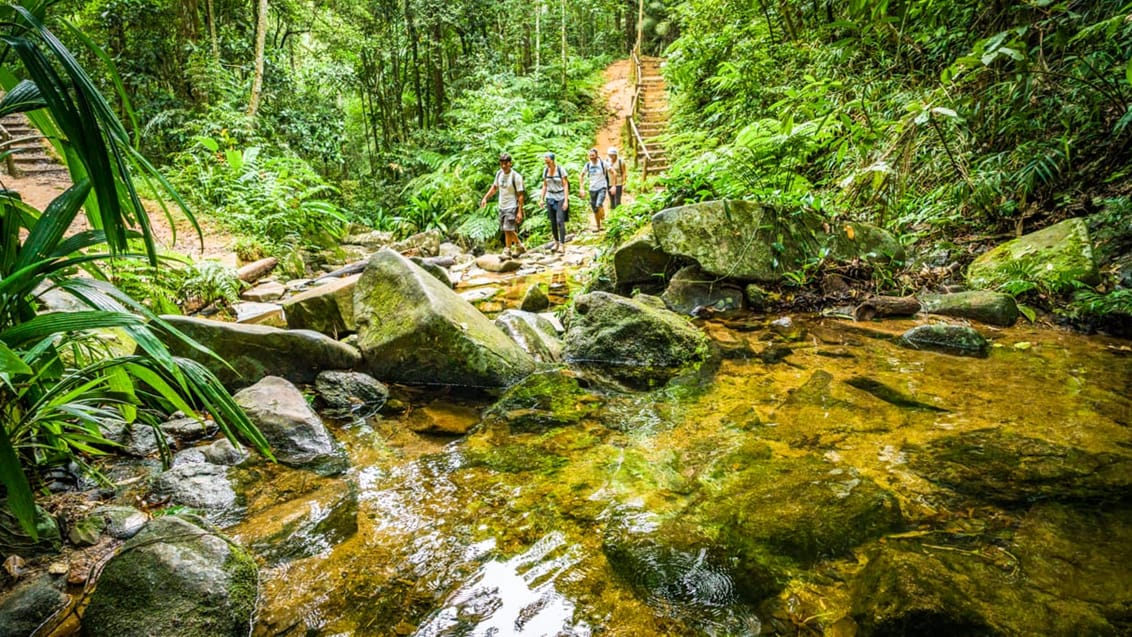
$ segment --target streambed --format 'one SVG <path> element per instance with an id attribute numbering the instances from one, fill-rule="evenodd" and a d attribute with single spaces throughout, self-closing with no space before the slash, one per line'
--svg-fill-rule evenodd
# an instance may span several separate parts
<path id="1" fill-rule="evenodd" d="M 569 399 L 587 415 L 571 425 L 544 428 L 510 427 L 506 419 L 489 419 L 461 438 L 412 432 L 420 417 L 480 420 L 489 404 L 423 391 L 400 391 L 400 408 L 365 421 L 333 423 L 351 468 L 337 477 L 266 464 L 239 469 L 247 516 L 226 531 L 260 556 L 262 600 L 254 635 L 615 635 L 900 634 L 924 624 L 968 634 L 1126 634 L 1132 621 L 1132 510 L 1126 497 L 1132 484 L 1132 363 L 1126 343 L 1028 327 L 993 331 L 990 357 L 978 359 L 905 349 L 885 338 L 917 323 L 896 321 L 866 325 L 812 318 L 785 335 L 762 320 L 703 327 L 730 355 L 651 393 L 615 393 L 580 378 L 587 390 Z"/>

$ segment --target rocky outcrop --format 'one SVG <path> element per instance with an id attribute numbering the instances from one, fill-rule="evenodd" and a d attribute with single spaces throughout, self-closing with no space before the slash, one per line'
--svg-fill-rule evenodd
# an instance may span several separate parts
<path id="1" fill-rule="evenodd" d="M 295 383 L 312 383 L 320 371 L 352 369 L 360 365 L 361 355 L 356 349 L 320 333 L 308 330 L 287 330 L 264 326 L 234 324 L 204 319 L 176 316 L 162 316 L 163 319 L 216 354 L 221 360 L 189 347 L 178 340 L 166 341 L 176 355 L 190 358 L 206 365 L 228 388 L 238 388 L 252 384 L 266 376 L 279 376 Z"/>
<path id="2" fill-rule="evenodd" d="M 565 340 L 564 358 L 572 365 L 594 369 L 632 387 L 642 389 L 663 384 L 686 369 L 704 360 L 707 353 L 707 339 L 684 318 L 663 308 L 659 298 L 647 301 L 642 297 L 626 298 L 603 292 L 595 292 L 576 297 Z"/>
<path id="3" fill-rule="evenodd" d="M 86 637 L 148 637 L 152 635 L 177 635 L 181 637 L 245 637 L 249 632 L 257 596 L 257 566 L 247 552 L 199 520 L 176 516 L 166 516 L 153 519 L 109 561 L 103 571 L 82 620 L 82 634 Z"/>
<path id="4" fill-rule="evenodd" d="M 923 295 L 919 297 L 922 311 L 934 314 L 969 319 L 996 326 L 1008 327 L 1013 325 L 1019 317 L 1019 311 L 1014 298 L 1007 294 L 983 290 L 937 295 Z"/>
<path id="5" fill-rule="evenodd" d="M 1011 281 L 1023 280 L 1056 292 L 1066 289 L 1076 280 L 1094 286 L 1100 280 L 1086 221 L 1080 218 L 1073 218 L 1023 236 L 1001 245 L 977 258 L 967 269 L 967 283 L 974 288 L 994 288 Z"/>
<path id="6" fill-rule="evenodd" d="M 242 390 L 233 396 L 234 400 L 245 412 L 254 425 L 260 430 L 269 444 L 275 457 L 282 463 L 298 466 L 324 462 L 337 456 L 335 442 L 317 414 L 308 404 L 303 395 L 293 384 L 282 378 L 270 376 L 263 379 L 255 385 Z"/>
<path id="7" fill-rule="evenodd" d="M 353 297 L 357 282 L 361 275 L 357 274 L 339 279 L 335 279 L 287 299 L 283 304 L 289 329 L 307 329 L 316 331 L 337 339 L 356 330 Z"/>
<path id="8" fill-rule="evenodd" d="M 479 387 L 506 387 L 533 371 L 535 364 L 533 359 L 474 307 L 420 268 L 395 252 L 385 249 L 372 256 L 359 282 L 355 298 L 355 307 L 358 326 L 358 345 L 364 357 L 364 368 L 373 376 L 383 381 L 422 385 L 443 385 L 468 388 Z"/>
<path id="9" fill-rule="evenodd" d="M 646 224 L 632 237 L 617 248 L 612 259 L 614 285 L 619 292 L 628 293 L 635 287 L 641 287 L 647 290 L 654 288 L 661 289 L 668 277 L 676 271 L 681 260 L 671 256 L 661 249 L 653 235 L 653 229 L 651 225 Z"/>

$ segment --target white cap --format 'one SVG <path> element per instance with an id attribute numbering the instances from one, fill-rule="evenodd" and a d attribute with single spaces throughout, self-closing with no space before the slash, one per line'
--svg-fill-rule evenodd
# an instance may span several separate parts
<path id="1" fill-rule="evenodd" d="M 609 147 L 607 154 L 612 155 L 617 155 L 618 151 L 616 147 Z"/>

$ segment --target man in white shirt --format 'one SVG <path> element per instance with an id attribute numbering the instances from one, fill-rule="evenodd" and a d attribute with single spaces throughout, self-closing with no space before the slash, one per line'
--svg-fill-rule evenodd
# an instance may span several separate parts
<path id="1" fill-rule="evenodd" d="M 523 207 L 525 195 L 523 177 L 512 169 L 512 158 L 506 151 L 500 155 L 500 168 L 497 172 L 493 184 L 481 201 L 481 208 L 485 207 L 488 199 L 498 191 L 499 195 L 498 203 L 500 227 L 504 237 L 505 247 L 502 255 L 508 259 L 513 255 L 517 257 L 525 252 L 518 236 L 518 228 L 523 219 Z"/>

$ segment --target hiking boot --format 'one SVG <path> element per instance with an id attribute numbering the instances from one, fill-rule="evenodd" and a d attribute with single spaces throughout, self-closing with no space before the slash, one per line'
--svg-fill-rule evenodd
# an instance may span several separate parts
<path id="1" fill-rule="evenodd" d="M 502 252 L 502 257 L 505 259 L 510 259 L 512 256 L 511 250 L 509 248 L 505 248 Z"/>
<path id="2" fill-rule="evenodd" d="M 527 249 L 520 245 L 513 249 L 512 254 L 517 258 L 525 254 Z"/>

